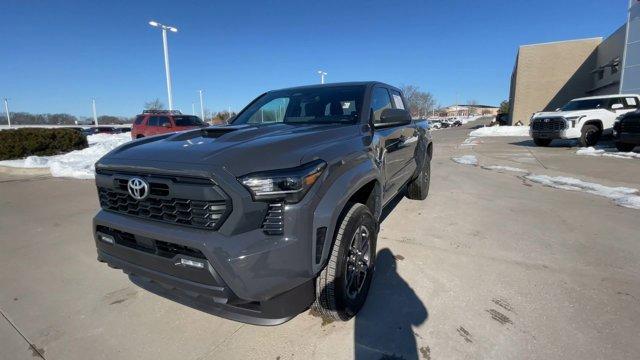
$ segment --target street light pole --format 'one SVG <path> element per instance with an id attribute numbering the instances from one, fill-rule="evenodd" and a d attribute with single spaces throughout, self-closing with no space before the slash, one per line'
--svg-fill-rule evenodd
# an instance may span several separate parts
<path id="1" fill-rule="evenodd" d="M 200 102 L 201 113 L 201 117 L 203 121 L 206 121 L 204 117 L 203 97 L 203 90 L 198 90 L 199 94 Z"/>
<path id="2" fill-rule="evenodd" d="M 167 30 L 174 32 L 178 32 L 177 28 L 171 26 L 167 26 L 159 23 L 155 21 L 149 21 L 149 25 L 156 27 L 160 27 L 162 31 L 163 45 L 164 59 L 166 80 L 167 86 L 168 100 L 169 110 L 173 110 L 172 89 L 170 70 L 169 55 L 167 35 Z"/>
<path id="3" fill-rule="evenodd" d="M 94 124 L 96 126 L 98 126 L 97 112 L 96 109 L 96 99 L 94 98 L 92 98 L 92 108 L 93 112 Z"/>
<path id="4" fill-rule="evenodd" d="M 321 80 L 321 84 L 324 84 L 324 78 L 327 74 L 327 73 L 321 70 L 318 70 L 317 72 L 320 76 Z"/>
<path id="5" fill-rule="evenodd" d="M 192 102 L 192 115 L 196 116 L 195 115 L 195 103 Z"/>
<path id="6" fill-rule="evenodd" d="M 6 98 L 4 98 L 4 103 L 7 120 L 8 125 L 9 129 L 11 127 L 11 123 L 9 110 L 8 105 L 8 99 Z"/>

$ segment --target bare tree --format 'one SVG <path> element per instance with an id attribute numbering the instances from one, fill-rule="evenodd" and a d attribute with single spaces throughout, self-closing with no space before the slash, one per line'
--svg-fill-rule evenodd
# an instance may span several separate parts
<path id="1" fill-rule="evenodd" d="M 479 104 L 477 100 L 469 100 L 467 101 L 468 109 L 468 114 L 469 116 L 477 114 L 478 110 L 477 105 Z"/>
<path id="2" fill-rule="evenodd" d="M 157 98 L 153 100 L 148 102 L 145 102 L 144 107 L 145 110 L 160 110 L 164 109 L 164 104 Z"/>
<path id="3" fill-rule="evenodd" d="M 408 103 L 410 112 L 413 117 L 427 117 L 430 112 L 434 109 L 436 102 L 432 94 L 428 92 L 420 91 L 418 86 L 412 85 L 403 85 L 401 88 Z"/>

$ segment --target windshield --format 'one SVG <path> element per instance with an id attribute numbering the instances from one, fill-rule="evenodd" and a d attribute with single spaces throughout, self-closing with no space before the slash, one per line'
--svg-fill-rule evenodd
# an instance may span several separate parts
<path id="1" fill-rule="evenodd" d="M 176 126 L 201 126 L 205 125 L 204 123 L 199 117 L 195 116 L 173 116 L 174 121 Z"/>
<path id="2" fill-rule="evenodd" d="M 271 92 L 266 94 L 259 98 L 233 120 L 233 124 L 253 124 L 257 125 L 282 123 L 297 124 L 342 123 L 349 124 L 358 121 L 366 86 L 336 86 L 334 87 L 319 87 L 304 89 L 294 89 Z"/>
<path id="3" fill-rule="evenodd" d="M 602 109 L 606 109 L 609 99 L 591 99 L 587 100 L 575 100 L 571 101 L 562 107 L 560 111 L 568 111 L 585 110 Z"/>

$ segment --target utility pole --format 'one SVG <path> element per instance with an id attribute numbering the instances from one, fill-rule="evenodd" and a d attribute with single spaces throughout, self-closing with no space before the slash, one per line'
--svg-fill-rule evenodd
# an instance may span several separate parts
<path id="1" fill-rule="evenodd" d="M 206 121 L 204 117 L 204 113 L 203 98 L 203 90 L 198 90 L 199 94 L 200 102 L 201 117 L 203 121 Z"/>
<path id="2" fill-rule="evenodd" d="M 8 105 L 8 99 L 6 98 L 4 98 L 4 103 L 6 115 L 8 125 L 9 129 L 11 127 L 11 123 L 9 110 Z"/>
<path id="3" fill-rule="evenodd" d="M 165 69 L 166 80 L 167 86 L 168 100 L 169 110 L 173 110 L 172 89 L 169 60 L 169 55 L 167 35 L 167 30 L 177 33 L 178 29 L 174 27 L 161 24 L 155 21 L 149 21 L 149 25 L 154 27 L 158 27 L 162 29 L 163 46 Z"/>
<path id="4" fill-rule="evenodd" d="M 94 125 L 97 126 L 99 125 L 98 122 L 96 107 L 96 101 L 95 97 L 93 98 L 92 99 L 92 107 L 93 113 Z"/>
<path id="5" fill-rule="evenodd" d="M 324 84 L 324 79 L 327 74 L 327 73 L 321 70 L 318 70 L 317 72 L 320 76 L 321 80 L 321 84 Z"/>

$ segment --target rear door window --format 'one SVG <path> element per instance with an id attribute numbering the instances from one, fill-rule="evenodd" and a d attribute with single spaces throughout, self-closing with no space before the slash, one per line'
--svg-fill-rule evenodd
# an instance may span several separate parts
<path id="1" fill-rule="evenodd" d="M 148 120 L 147 122 L 148 126 L 159 126 L 159 117 L 157 116 L 151 116 Z"/>
<path id="2" fill-rule="evenodd" d="M 170 125 L 171 123 L 169 118 L 165 116 L 162 116 L 158 117 L 158 126 L 163 126 Z"/>

